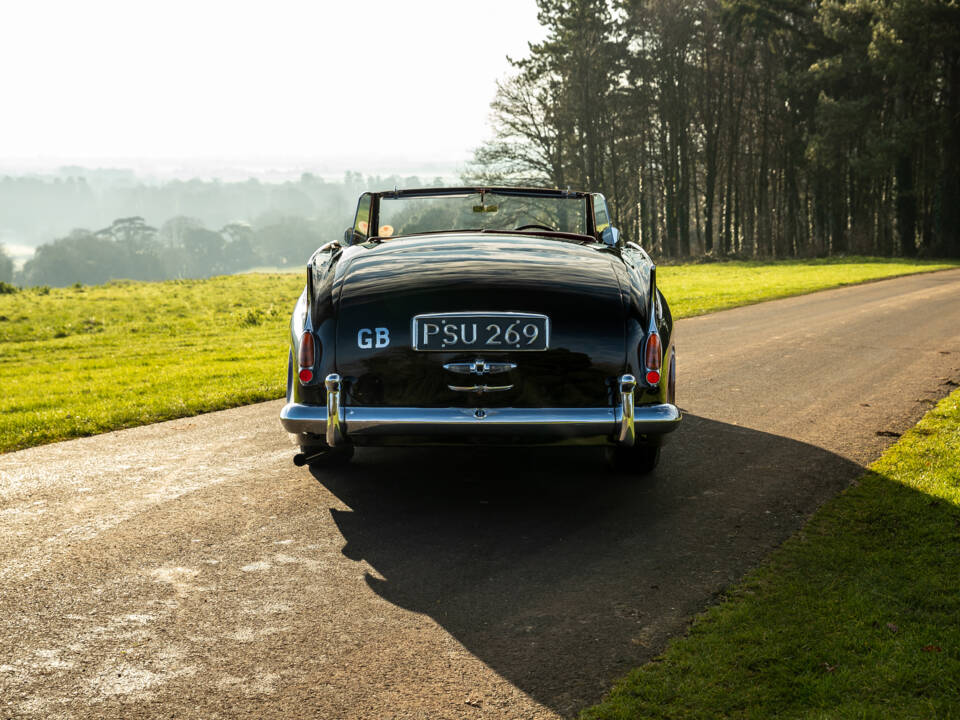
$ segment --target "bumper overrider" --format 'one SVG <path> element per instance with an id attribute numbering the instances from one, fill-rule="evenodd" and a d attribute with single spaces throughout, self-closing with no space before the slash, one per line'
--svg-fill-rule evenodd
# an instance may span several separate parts
<path id="1" fill-rule="evenodd" d="M 288 402 L 281 410 L 281 424 L 287 432 L 295 434 L 307 433 L 324 436 L 331 447 L 346 444 L 351 440 L 395 436 L 494 437 L 513 436 L 535 442 L 546 437 L 583 438 L 605 438 L 624 446 L 633 446 L 638 436 L 666 434 L 676 429 L 682 417 L 680 410 L 670 403 L 634 406 L 635 377 L 626 374 L 619 379 L 620 403 L 617 407 L 585 408 L 422 408 L 341 406 L 341 376 L 332 373 L 326 377 L 327 407 Z"/>

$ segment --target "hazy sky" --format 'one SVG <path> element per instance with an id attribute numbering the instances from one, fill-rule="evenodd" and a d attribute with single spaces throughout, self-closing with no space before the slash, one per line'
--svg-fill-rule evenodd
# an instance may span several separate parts
<path id="1" fill-rule="evenodd" d="M 207 0 L 34 0 L 19 2 L 0 2 L 0 167 L 76 163 L 188 162 L 203 166 L 244 162 L 265 167 L 285 163 L 320 162 L 353 167 L 462 162 L 488 133 L 488 115 L 496 81 L 510 71 L 505 55 L 523 56 L 528 41 L 541 39 L 534 0 L 486 0 L 477 4 L 457 0 L 347 1 L 265 0 L 258 2 Z"/>

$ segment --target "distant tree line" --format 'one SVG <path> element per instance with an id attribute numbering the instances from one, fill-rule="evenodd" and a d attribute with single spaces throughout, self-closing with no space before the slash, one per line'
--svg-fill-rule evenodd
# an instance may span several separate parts
<path id="1" fill-rule="evenodd" d="M 97 284 L 113 279 L 155 280 L 225 274 L 252 267 L 259 263 L 251 241 L 254 234 L 250 225 L 237 223 L 212 232 L 194 218 L 178 217 L 166 222 L 159 230 L 147 224 L 142 217 L 117 218 L 109 227 L 93 232 L 83 229 L 76 229 L 64 237 L 39 247 L 17 276 L 18 284 L 62 286 L 76 283 Z"/>
<path id="2" fill-rule="evenodd" d="M 342 183 L 323 183 L 305 175 L 298 183 L 287 183 L 274 190 L 282 196 L 304 190 L 304 201 L 302 205 L 277 203 L 264 210 L 256 203 L 253 208 L 233 207 L 234 219 L 212 227 L 200 217 L 177 214 L 154 227 L 141 215 L 122 216 L 99 230 L 74 229 L 40 246 L 19 272 L 15 272 L 8 256 L 0 249 L 0 280 L 24 286 L 39 285 L 64 286 L 76 283 L 97 284 L 113 279 L 155 280 L 202 277 L 231 273 L 261 266 L 279 267 L 304 264 L 316 248 L 331 240 L 341 238 L 344 230 L 352 222 L 357 196 L 369 187 L 420 186 L 419 178 L 365 177 L 349 172 Z M 325 187 L 310 202 L 304 189 L 314 184 Z M 206 209 L 205 218 L 222 216 L 201 202 L 195 209 Z M 55 197 L 44 211 L 52 216 L 60 211 Z M 229 186 L 213 186 L 209 192 L 229 194 Z M 145 194 L 163 192 L 161 188 L 141 189 Z M 9 187 L 17 184 L 10 178 L 5 179 Z M 35 187 L 32 180 L 21 187 Z M 245 183 L 239 183 L 241 196 Z"/>
<path id="3" fill-rule="evenodd" d="M 538 0 L 540 22 L 548 29 L 547 40 L 531 46 L 529 56 L 513 61 L 516 73 L 500 85 L 492 106 L 496 136 L 477 150 L 471 179 L 581 187 L 605 192 L 617 223 L 627 235 L 664 255 L 814 256 L 835 253 L 960 256 L 960 3 L 941 0 Z"/>
<path id="4" fill-rule="evenodd" d="M 297 180 L 270 182 L 253 178 L 243 181 L 230 181 L 193 179 L 159 182 L 140 179 L 132 171 L 67 167 L 52 176 L 0 176 L 0 237 L 16 243 L 32 246 L 68 235 L 75 228 L 103 228 L 120 217 L 139 216 L 157 226 L 170 218 L 181 216 L 196 218 L 207 228 L 218 228 L 239 220 L 254 225 L 268 223 L 281 217 L 321 218 L 351 216 L 359 193 L 372 187 L 380 189 L 421 184 L 419 177 L 366 177 L 356 172 L 347 172 L 342 179 L 332 181 L 304 172 Z"/>
<path id="5" fill-rule="evenodd" d="M 260 266 L 283 266 L 304 264 L 317 246 L 341 236 L 350 219 L 338 218 L 309 219 L 298 217 L 278 217 L 256 226 L 243 222 L 230 223 L 217 230 L 208 229 L 196 218 L 178 216 L 167 221 L 158 228 L 148 225 L 141 216 L 118 218 L 108 227 L 95 231 L 76 229 L 64 237 L 40 246 L 15 277 L 17 284 L 26 286 L 39 285 L 64 286 L 76 283 L 97 284 L 113 279 L 158 280 L 177 278 L 195 278 L 232 273 Z"/>

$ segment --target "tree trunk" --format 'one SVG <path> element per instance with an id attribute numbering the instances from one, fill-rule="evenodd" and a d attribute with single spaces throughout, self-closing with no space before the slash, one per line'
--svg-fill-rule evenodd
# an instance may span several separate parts
<path id="1" fill-rule="evenodd" d="M 713 254 L 714 248 L 714 213 L 715 191 L 717 180 L 717 139 L 719 128 L 706 128 L 705 157 L 705 187 L 704 192 L 705 196 L 704 219 L 704 250 L 706 254 Z"/>
<path id="2" fill-rule="evenodd" d="M 896 185 L 897 189 L 896 206 L 896 221 L 901 254 L 908 257 L 916 257 L 917 205 L 914 183 L 913 165 L 912 158 L 906 154 L 902 154 L 898 159 L 896 165 Z"/>
<path id="3" fill-rule="evenodd" d="M 960 50 L 954 49 L 946 53 L 945 61 L 946 89 L 946 100 L 944 104 L 945 127 L 944 150 L 941 154 L 942 161 L 940 172 L 939 194 L 940 198 L 940 213 L 937 243 L 938 254 L 948 257 L 960 257 Z"/>

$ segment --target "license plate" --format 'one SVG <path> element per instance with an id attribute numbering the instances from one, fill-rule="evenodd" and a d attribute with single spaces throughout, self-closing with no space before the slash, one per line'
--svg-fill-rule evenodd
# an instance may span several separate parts
<path id="1" fill-rule="evenodd" d="M 547 316 L 538 314 L 516 313 L 474 313 L 442 313 L 418 315 L 413 318 L 413 349 L 420 351 L 441 351 L 448 352 L 477 350 L 496 351 L 542 351 L 548 349 L 550 324 Z"/>

